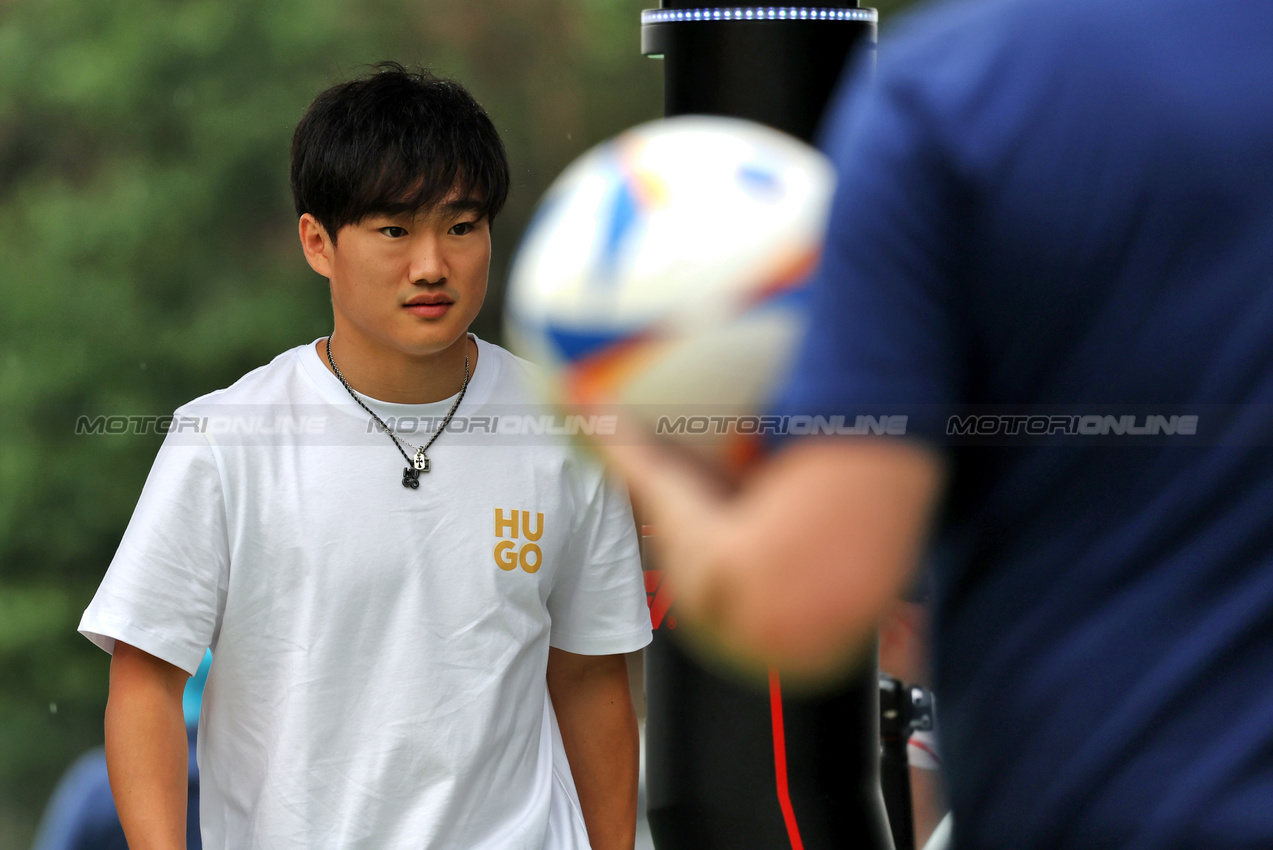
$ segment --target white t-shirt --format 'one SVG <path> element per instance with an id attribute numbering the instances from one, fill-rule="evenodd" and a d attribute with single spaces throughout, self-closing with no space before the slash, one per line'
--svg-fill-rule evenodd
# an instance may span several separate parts
<path id="1" fill-rule="evenodd" d="M 467 848 L 572 850 L 589 846 L 545 683 L 548 646 L 591 655 L 629 652 L 648 644 L 651 634 L 630 507 L 625 495 L 551 432 L 555 419 L 530 399 L 531 366 L 496 346 L 479 341 L 479 362 L 454 422 L 428 452 L 433 467 L 413 490 L 401 485 L 404 459 L 322 363 L 313 345 L 302 346 L 178 411 L 111 566 L 80 624 L 80 631 L 108 652 L 121 640 L 193 673 L 208 646 L 213 652 L 198 740 L 201 781 L 200 815 L 205 848 Z M 451 405 L 449 400 L 425 406 L 370 402 L 382 418 L 393 417 L 413 445 L 423 444 Z"/>

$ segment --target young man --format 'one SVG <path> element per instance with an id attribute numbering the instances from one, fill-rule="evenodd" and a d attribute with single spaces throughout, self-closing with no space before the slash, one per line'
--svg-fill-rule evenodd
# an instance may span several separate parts
<path id="1" fill-rule="evenodd" d="M 205 848 L 588 848 L 632 848 L 635 825 L 637 736 L 623 656 L 651 638 L 630 508 L 593 467 L 550 438 L 518 443 L 499 436 L 498 417 L 530 413 L 528 364 L 467 333 L 486 292 L 491 225 L 507 193 L 508 170 L 501 142 L 484 111 L 455 83 L 384 64 L 368 77 L 337 86 L 317 97 L 295 132 L 291 178 L 303 250 L 311 266 L 330 281 L 335 331 L 184 407 L 156 462 L 121 546 L 79 629 L 113 656 L 106 723 L 108 763 L 122 822 L 134 849 L 184 847 L 185 734 L 181 721 L 181 687 L 210 645 L 214 654 L 199 736 L 202 829 Z"/>

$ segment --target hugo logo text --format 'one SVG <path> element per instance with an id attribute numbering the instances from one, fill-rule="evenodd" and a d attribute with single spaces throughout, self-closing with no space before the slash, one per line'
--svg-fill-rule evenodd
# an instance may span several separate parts
<path id="1" fill-rule="evenodd" d="M 544 529 L 544 516 L 542 512 L 510 510 L 506 512 L 500 508 L 495 508 L 495 536 L 500 539 L 495 545 L 493 554 L 496 565 L 505 571 L 511 571 L 519 566 L 527 573 L 536 573 L 542 564 L 542 550 L 538 544 Z M 523 538 L 526 542 L 520 543 Z"/>

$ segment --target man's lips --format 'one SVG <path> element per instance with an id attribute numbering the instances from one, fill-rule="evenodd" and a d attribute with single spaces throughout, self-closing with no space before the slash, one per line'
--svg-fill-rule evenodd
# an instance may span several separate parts
<path id="1" fill-rule="evenodd" d="M 404 309 L 413 315 L 423 318 L 438 318 L 445 314 L 454 302 L 449 296 L 439 295 L 422 295 L 414 297 L 404 304 Z"/>

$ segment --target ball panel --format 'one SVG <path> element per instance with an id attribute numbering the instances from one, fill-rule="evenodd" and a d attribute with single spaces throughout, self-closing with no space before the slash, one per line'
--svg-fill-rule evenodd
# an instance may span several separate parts
<path id="1" fill-rule="evenodd" d="M 789 365 L 789 353 L 802 326 L 800 317 L 788 310 L 765 310 L 754 312 L 733 322 L 703 329 L 696 333 L 675 338 L 675 343 L 666 343 L 649 353 L 640 372 L 629 373 L 624 382 L 615 384 L 611 392 L 615 401 L 634 406 L 634 413 L 651 419 L 663 408 L 698 406 L 717 415 L 737 415 L 753 412 L 764 405 L 771 387 Z"/>

